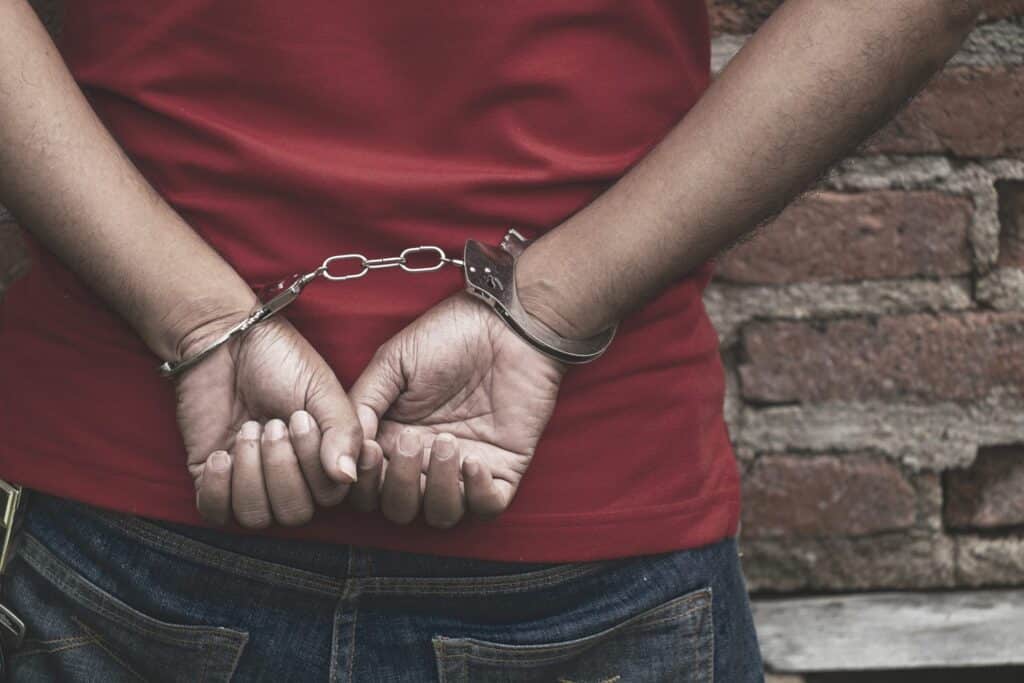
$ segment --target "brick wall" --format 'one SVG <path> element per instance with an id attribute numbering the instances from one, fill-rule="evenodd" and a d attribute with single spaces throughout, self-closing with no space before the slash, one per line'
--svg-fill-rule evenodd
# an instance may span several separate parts
<path id="1" fill-rule="evenodd" d="M 1024 1 L 994 2 L 960 54 L 889 126 L 757 236 L 724 256 L 705 300 L 720 333 L 729 380 L 728 417 L 744 475 L 743 549 L 750 588 L 761 593 L 1024 585 L 1024 84 Z M 719 69 L 780 2 L 776 0 L 719 0 L 711 5 L 716 32 L 714 62 Z"/>

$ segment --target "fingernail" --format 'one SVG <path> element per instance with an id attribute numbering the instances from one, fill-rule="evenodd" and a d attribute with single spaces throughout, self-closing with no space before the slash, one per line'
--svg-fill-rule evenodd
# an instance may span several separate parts
<path id="1" fill-rule="evenodd" d="M 274 441 L 282 439 L 285 435 L 285 429 L 284 424 L 281 420 L 273 419 L 267 423 L 264 432 L 264 437 L 268 440 Z"/>
<path id="2" fill-rule="evenodd" d="M 225 451 L 217 451 L 211 455 L 208 462 L 212 470 L 221 472 L 227 470 L 230 465 L 230 457 Z"/>
<path id="3" fill-rule="evenodd" d="M 435 439 L 431 447 L 431 457 L 436 458 L 441 461 L 445 461 L 451 458 L 455 451 L 455 439 L 452 435 L 446 434 L 442 434 Z"/>
<path id="4" fill-rule="evenodd" d="M 292 422 L 292 428 L 295 432 L 295 433 L 303 435 L 309 433 L 312 429 L 312 422 L 311 417 L 306 411 L 298 411 L 293 415 Z"/>
<path id="5" fill-rule="evenodd" d="M 398 450 L 400 455 L 407 456 L 414 456 L 418 454 L 421 446 L 420 440 L 416 434 L 410 429 L 405 429 L 400 434 L 398 438 Z"/>
<path id="6" fill-rule="evenodd" d="M 353 484 L 357 479 L 357 474 L 355 462 L 348 456 L 343 456 L 338 457 L 338 466 L 343 475 L 347 476 Z"/>
<path id="7" fill-rule="evenodd" d="M 477 459 L 473 457 L 468 457 L 464 462 L 465 473 L 470 477 L 474 477 L 478 475 L 480 471 L 480 464 Z"/>
<path id="8" fill-rule="evenodd" d="M 260 433 L 260 424 L 254 421 L 251 421 L 244 423 L 240 431 L 240 438 L 253 440 L 258 438 Z"/>
<path id="9" fill-rule="evenodd" d="M 375 413 L 366 405 L 359 405 L 356 410 L 358 419 L 364 430 L 376 424 L 377 420 Z M 377 435 L 367 434 L 368 437 L 373 437 Z"/>

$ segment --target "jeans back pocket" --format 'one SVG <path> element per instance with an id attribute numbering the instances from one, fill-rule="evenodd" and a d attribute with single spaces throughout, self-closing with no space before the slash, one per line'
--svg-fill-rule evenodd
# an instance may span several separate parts
<path id="1" fill-rule="evenodd" d="M 245 632 L 216 626 L 182 625 L 158 620 L 135 609 L 87 580 L 55 556 L 31 535 L 24 533 L 4 579 L 4 590 L 11 607 L 27 624 L 26 638 L 21 648 L 12 655 L 9 662 L 13 680 L 24 681 L 151 681 L 212 682 L 229 681 L 248 638 Z"/>
<path id="2" fill-rule="evenodd" d="M 709 587 L 673 599 L 599 632 L 577 638 L 546 643 L 506 644 L 469 638 L 434 637 L 433 642 L 441 683 L 659 683 L 670 681 L 677 683 L 705 683 L 713 680 L 713 650 L 712 595 Z"/>

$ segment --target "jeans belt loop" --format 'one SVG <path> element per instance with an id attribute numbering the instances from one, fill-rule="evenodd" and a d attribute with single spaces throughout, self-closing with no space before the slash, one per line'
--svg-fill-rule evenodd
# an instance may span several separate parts
<path id="1" fill-rule="evenodd" d="M 23 490 L 20 486 L 0 479 L 0 494 L 4 495 L 1 523 L 3 537 L 0 547 L 0 578 L 2 576 L 10 559 L 18 509 L 22 498 Z M 25 635 L 26 627 L 22 619 L 5 604 L 0 603 L 0 680 L 7 680 L 9 664 L 8 656 L 20 647 Z"/>
<path id="2" fill-rule="evenodd" d="M 11 554 L 11 549 L 16 516 L 22 496 L 23 488 L 19 485 L 0 480 L 0 494 L 4 494 L 2 518 L 0 518 L 0 527 L 3 533 L 2 544 L 0 548 L 0 577 L 5 570 Z"/>

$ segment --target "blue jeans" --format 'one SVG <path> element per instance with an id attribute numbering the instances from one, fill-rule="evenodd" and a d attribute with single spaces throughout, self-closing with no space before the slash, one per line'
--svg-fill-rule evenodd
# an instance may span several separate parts
<path id="1" fill-rule="evenodd" d="M 315 681 L 485 683 L 492 682 L 610 683 L 712 681 L 739 683 L 763 680 L 760 658 L 734 539 L 695 550 L 601 562 L 565 564 L 522 564 L 447 558 L 328 544 L 263 538 L 147 521 L 33 493 L 25 511 L 17 549 L 4 578 L 4 601 L 27 622 L 27 639 L 10 661 L 14 681 Z"/>

